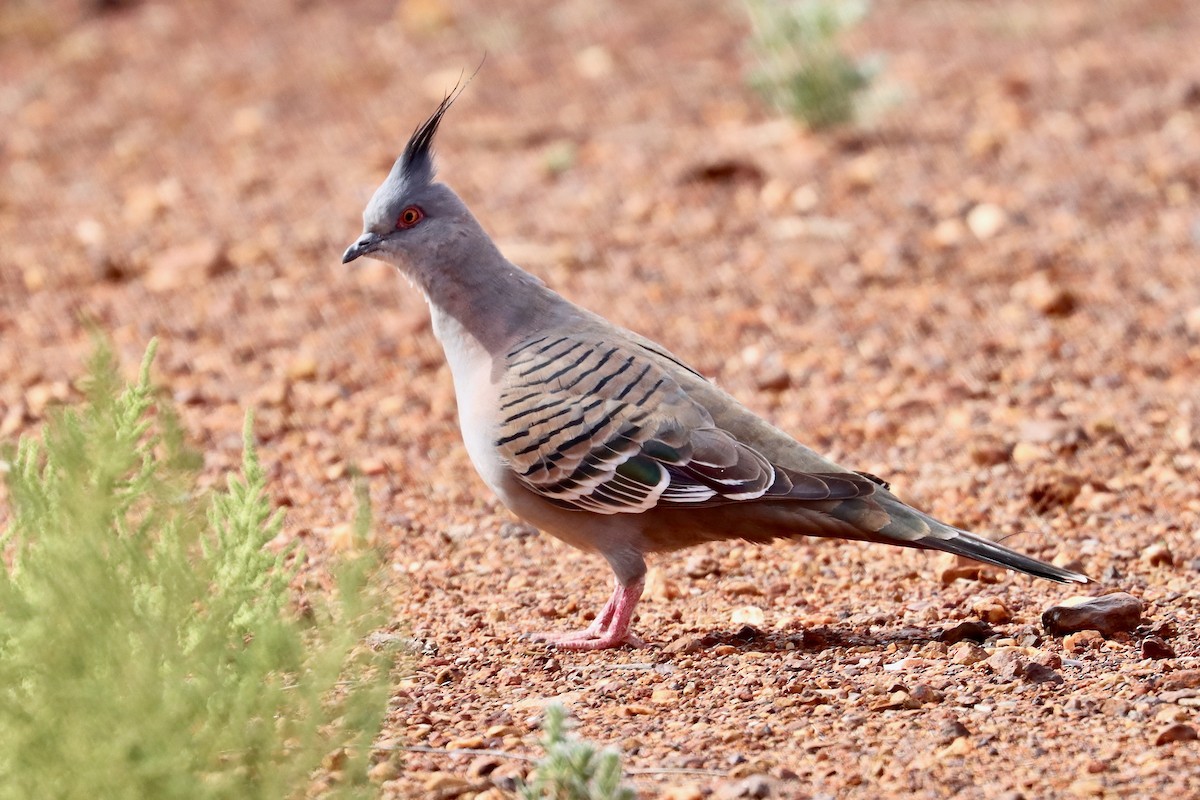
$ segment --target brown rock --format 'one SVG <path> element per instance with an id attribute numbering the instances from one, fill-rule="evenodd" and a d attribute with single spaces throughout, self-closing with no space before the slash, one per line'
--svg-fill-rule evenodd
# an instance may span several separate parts
<path id="1" fill-rule="evenodd" d="M 718 789 L 715 796 L 719 800 L 739 800 L 744 797 L 758 800 L 771 797 L 774 793 L 776 782 L 767 775 L 759 774 L 752 774 L 735 783 L 726 785 Z"/>
<path id="2" fill-rule="evenodd" d="M 972 604 L 972 612 L 977 615 L 985 622 L 1001 624 L 1011 621 L 1012 617 L 1011 613 L 1000 599 L 992 597 L 982 599 Z"/>
<path id="3" fill-rule="evenodd" d="M 1161 746 L 1173 742 L 1194 741 L 1200 738 L 1195 728 L 1190 725 L 1183 723 L 1175 723 L 1162 730 L 1155 739 L 1155 746 Z"/>
<path id="4" fill-rule="evenodd" d="M 1156 542 L 1146 549 L 1141 556 L 1141 560 L 1152 567 L 1165 566 L 1174 566 L 1174 558 L 1172 553 L 1168 546 L 1163 542 Z"/>
<path id="5" fill-rule="evenodd" d="M 1174 650 L 1165 640 L 1158 636 L 1149 636 L 1142 640 L 1140 647 L 1142 658 L 1157 659 L 1175 658 L 1176 654 Z"/>
<path id="6" fill-rule="evenodd" d="M 729 582 L 724 588 L 726 593 L 733 596 L 757 596 L 763 594 L 761 587 L 752 581 L 743 581 Z"/>
<path id="7" fill-rule="evenodd" d="M 1163 690 L 1170 691 L 1174 690 L 1196 688 L 1200 687 L 1200 669 L 1190 669 L 1188 670 L 1181 670 L 1170 674 L 1164 677 L 1160 685 Z"/>
<path id="8" fill-rule="evenodd" d="M 1074 597 L 1046 609 L 1042 616 L 1042 625 L 1049 634 L 1056 635 L 1086 630 L 1095 630 L 1106 636 L 1135 629 L 1141 622 L 1143 607 L 1142 601 L 1128 593 L 1118 592 L 1098 597 Z"/>
<path id="9" fill-rule="evenodd" d="M 663 653 L 673 654 L 690 653 L 698 651 L 704 647 L 703 640 L 699 637 L 689 636 L 685 636 L 674 640 L 668 644 L 663 648 Z"/>
<path id="10" fill-rule="evenodd" d="M 952 662 L 956 664 L 968 665 L 987 660 L 988 656 L 987 652 L 981 647 L 969 641 L 962 641 L 950 648 L 949 655 Z"/>
<path id="11" fill-rule="evenodd" d="M 902 690 L 898 690 L 892 692 L 885 698 L 879 700 L 873 703 L 869 707 L 871 711 L 877 712 L 889 710 L 908 710 L 919 709 L 922 703 L 911 695 L 908 691 Z"/>
<path id="12" fill-rule="evenodd" d="M 966 640 L 981 643 L 996 633 L 988 624 L 975 620 L 967 620 L 942 631 L 938 638 L 942 642 L 948 645 L 953 645 Z"/>
<path id="13" fill-rule="evenodd" d="M 996 440 L 981 440 L 973 442 L 969 445 L 969 455 L 973 463 L 979 466 L 987 467 L 1007 462 L 1012 457 L 1013 447 Z"/>
<path id="14" fill-rule="evenodd" d="M 691 556 L 685 561 L 684 572 L 688 577 L 696 579 L 710 576 L 719 573 L 719 563 L 713 558 L 706 556 Z"/>
<path id="15" fill-rule="evenodd" d="M 1097 630 L 1085 630 L 1079 632 L 1070 634 L 1064 637 L 1063 642 L 1063 646 L 1066 651 L 1072 653 L 1078 653 L 1092 649 L 1097 649 L 1103 644 L 1103 636 Z"/>
<path id="16" fill-rule="evenodd" d="M 663 705 L 673 705 L 677 703 L 679 699 L 679 693 L 675 690 L 663 688 L 653 690 L 650 700 L 653 703 Z"/>
<path id="17" fill-rule="evenodd" d="M 1048 477 L 1038 481 L 1029 489 L 1027 495 L 1031 506 L 1035 513 L 1044 514 L 1058 507 L 1069 507 L 1079 495 L 1083 484 L 1081 479 L 1072 475 L 1059 474 Z"/>
<path id="18" fill-rule="evenodd" d="M 1015 285 L 1012 292 L 1014 299 L 1021 300 L 1038 312 L 1046 316 L 1065 316 L 1074 311 L 1078 304 L 1076 296 L 1069 290 L 1055 283 L 1045 273 L 1040 273 Z"/>
<path id="19" fill-rule="evenodd" d="M 1026 666 L 1022 676 L 1027 682 L 1035 684 L 1051 683 L 1060 684 L 1064 683 L 1064 679 L 1061 674 L 1047 665 L 1036 662 L 1031 662 Z"/>
<path id="20" fill-rule="evenodd" d="M 782 362 L 778 357 L 768 357 L 755 369 L 754 378 L 756 387 L 763 391 L 783 391 L 791 385 L 791 376 Z"/>
<path id="21" fill-rule="evenodd" d="M 498 768 L 501 764 L 501 760 L 493 756 L 485 756 L 481 755 L 472 760 L 467 768 L 467 775 L 472 778 L 484 778 L 488 776 Z"/>
<path id="22" fill-rule="evenodd" d="M 1014 648 L 1001 648 L 992 653 L 986 660 L 987 665 L 995 674 L 1008 680 L 1023 677 L 1029 664 L 1028 660 Z"/>

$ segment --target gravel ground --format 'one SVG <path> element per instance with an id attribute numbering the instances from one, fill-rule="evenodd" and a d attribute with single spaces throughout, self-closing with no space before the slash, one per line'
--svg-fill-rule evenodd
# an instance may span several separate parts
<path id="1" fill-rule="evenodd" d="M 899 101 L 867 128 L 817 136 L 769 111 L 745 85 L 754 62 L 744 13 L 736 2 L 490 3 L 468 0 L 127 3 L 14 0 L 0 6 L 0 442 L 35 430 L 52 405 L 76 397 L 92 323 L 111 337 L 131 372 L 151 335 L 162 339 L 156 371 L 205 453 L 208 481 L 237 465 L 242 413 L 251 405 L 287 530 L 314 554 L 308 579 L 320 583 L 324 558 L 348 540 L 354 468 L 368 476 L 394 601 L 395 632 L 419 643 L 411 674 L 397 683 L 381 745 L 433 752 L 381 751 L 381 797 L 501 797 L 537 750 L 540 710 L 553 698 L 569 706 L 584 737 L 620 748 L 642 793 L 667 797 L 1184 797 L 1200 778 L 1200 634 L 1196 620 L 1200 563 L 1200 5 L 1183 0 L 1026 2 L 879 1 L 846 45 L 887 57 L 881 79 Z M 768 418 L 841 462 L 886 477 L 902 496 L 940 517 L 1094 576 L 1087 593 L 1129 592 L 1144 604 L 1142 624 L 1108 633 L 1047 634 L 1040 615 L 1072 590 L 1009 573 L 971 569 L 941 556 L 833 541 L 712 545 L 657 560 L 637 626 L 649 649 L 560 654 L 518 638 L 524 630 L 581 626 L 608 593 L 608 568 L 518 524 L 475 478 L 456 431 L 452 387 L 421 298 L 379 263 L 342 267 L 339 254 L 359 233 L 359 211 L 412 129 L 485 50 L 488 60 L 442 126 L 441 175 L 463 195 L 508 255 L 578 302 L 664 343 Z"/>

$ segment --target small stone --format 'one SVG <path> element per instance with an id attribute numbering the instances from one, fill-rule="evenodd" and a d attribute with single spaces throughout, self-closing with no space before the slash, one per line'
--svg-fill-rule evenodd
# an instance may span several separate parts
<path id="1" fill-rule="evenodd" d="M 908 691 L 902 690 L 892 691 L 885 699 L 879 700 L 871 704 L 870 710 L 876 712 L 891 710 L 908 710 L 919 709 L 922 704 L 914 698 Z"/>
<path id="2" fill-rule="evenodd" d="M 466 778 L 442 772 L 434 772 L 427 777 L 424 783 L 424 788 L 427 797 L 434 797 L 444 800 L 457 797 L 471 790 L 474 784 Z"/>
<path id="3" fill-rule="evenodd" d="M 727 584 L 724 588 L 727 594 L 735 596 L 758 596 L 763 594 L 761 587 L 755 583 L 750 581 L 734 581 Z"/>
<path id="4" fill-rule="evenodd" d="M 958 219 L 951 218 L 940 221 L 934 228 L 932 232 L 933 244 L 942 249 L 950 249 L 960 244 L 965 237 L 966 231 L 963 225 Z"/>
<path id="5" fill-rule="evenodd" d="M 938 732 L 938 737 L 939 743 L 945 745 L 950 743 L 959 738 L 970 736 L 970 730 L 963 723 L 956 719 L 951 719 L 943 725 Z"/>
<path id="6" fill-rule="evenodd" d="M 972 461 L 978 466 L 986 467 L 993 466 L 1007 462 L 1012 455 L 1013 448 L 1000 442 L 992 440 L 971 442 L 968 454 Z"/>
<path id="7" fill-rule="evenodd" d="M 663 652 L 669 654 L 678 654 L 696 652 L 704 648 L 704 643 L 702 638 L 693 636 L 685 636 L 674 640 L 668 644 L 663 648 Z"/>
<path id="8" fill-rule="evenodd" d="M 1105 793 L 1105 785 L 1103 779 L 1093 776 L 1078 778 L 1067 787 L 1069 792 L 1076 797 L 1087 797 L 1100 796 Z"/>
<path id="9" fill-rule="evenodd" d="M 1070 634 L 1064 637 L 1063 642 L 1064 651 L 1077 654 L 1089 650 L 1097 649 L 1102 646 L 1103 640 L 1103 636 L 1099 631 L 1093 630 L 1086 630 Z"/>
<path id="10" fill-rule="evenodd" d="M 374 783 L 382 783 L 394 779 L 399 776 L 400 770 L 393 760 L 387 759 L 372 766 L 368 771 L 368 779 Z"/>
<path id="11" fill-rule="evenodd" d="M 314 379 L 317 374 L 318 364 L 316 360 L 313 356 L 306 354 L 299 354 L 288 366 L 286 370 L 287 377 L 293 381 L 305 381 Z"/>
<path id="12" fill-rule="evenodd" d="M 675 690 L 663 688 L 659 688 L 654 690 L 651 695 L 651 702 L 656 704 L 665 705 L 672 705 L 678 702 L 679 698 L 679 693 Z"/>
<path id="13" fill-rule="evenodd" d="M 740 780 L 736 783 L 726 785 L 718 789 L 715 796 L 719 800 L 740 800 L 745 797 L 754 800 L 771 797 L 774 793 L 775 783 L 769 776 L 761 774 L 752 774 Z"/>
<path id="14" fill-rule="evenodd" d="M 1159 660 L 1160 659 L 1174 658 L 1176 654 L 1173 648 L 1161 637 L 1152 635 L 1143 639 L 1140 646 L 1142 658 Z"/>
<path id="15" fill-rule="evenodd" d="M 987 659 L 986 664 L 994 673 L 1003 678 L 1011 680 L 1024 676 L 1029 665 L 1028 660 L 1015 648 L 1000 648 L 993 652 Z"/>
<path id="16" fill-rule="evenodd" d="M 1043 273 L 1038 273 L 1030 278 L 1013 285 L 1011 295 L 1042 315 L 1053 317 L 1070 315 L 1078 305 L 1077 298 L 1070 290 L 1051 282 L 1050 278 Z"/>
<path id="17" fill-rule="evenodd" d="M 984 598 L 972 604 L 972 613 L 977 614 L 984 622 L 1000 624 L 1010 622 L 1012 618 L 1011 613 L 1000 599 L 992 597 L 993 598 Z"/>
<path id="18" fill-rule="evenodd" d="M 764 610 L 756 606 L 744 606 L 733 610 L 731 617 L 731 623 L 739 625 L 745 625 L 752 626 L 756 628 L 762 628 L 765 622 Z"/>
<path id="19" fill-rule="evenodd" d="M 1167 691 L 1172 691 L 1182 689 L 1200 688 L 1200 669 L 1189 669 L 1174 672 L 1165 676 L 1161 683 L 1161 688 Z"/>
<path id="20" fill-rule="evenodd" d="M 472 778 L 484 778 L 488 776 L 493 772 L 501 765 L 501 761 L 497 758 L 492 756 L 478 756 L 471 761 L 466 770 L 467 775 Z"/>
<path id="21" fill-rule="evenodd" d="M 1056 508 L 1065 508 L 1070 507 L 1080 493 L 1083 484 L 1081 479 L 1073 475 L 1057 474 L 1043 479 L 1037 482 L 1028 490 L 1027 495 L 1031 506 L 1035 513 L 1044 514 Z"/>
<path id="22" fill-rule="evenodd" d="M 1200 306 L 1196 306 L 1185 314 L 1184 321 L 1187 331 L 1194 336 L 1200 338 Z"/>
<path id="23" fill-rule="evenodd" d="M 686 784 L 667 788 L 659 796 L 661 800 L 703 800 L 705 795 L 700 787 L 694 784 Z"/>
<path id="24" fill-rule="evenodd" d="M 940 703 L 944 698 L 943 693 L 926 684 L 918 683 L 911 687 L 909 694 L 913 701 L 919 706 L 927 704 L 933 704 Z"/>
<path id="25" fill-rule="evenodd" d="M 1048 608 L 1042 613 L 1042 625 L 1049 634 L 1056 635 L 1086 630 L 1095 630 L 1106 636 L 1116 633 L 1132 631 L 1141 623 L 1143 604 L 1141 600 L 1127 593 L 1119 592 L 1097 597 L 1076 596 Z"/>
<path id="26" fill-rule="evenodd" d="M 952 561 L 952 565 L 941 572 L 940 579 L 943 585 L 949 585 L 959 579 L 984 583 L 996 583 L 999 579 L 997 571 L 994 567 L 960 556 L 955 556 Z"/>
<path id="27" fill-rule="evenodd" d="M 755 385 L 759 390 L 776 392 L 786 390 L 791 384 L 791 376 L 782 362 L 778 357 L 767 356 L 756 368 L 754 374 Z"/>
<path id="28" fill-rule="evenodd" d="M 520 735 L 521 731 L 513 725 L 505 724 L 500 724 L 489 727 L 484 734 L 487 739 L 493 739 L 502 738 L 508 736 Z"/>
<path id="29" fill-rule="evenodd" d="M 360 473 L 367 476 L 376 476 L 385 473 L 388 469 L 387 462 L 381 458 L 377 457 L 366 457 L 358 465 Z"/>
<path id="30" fill-rule="evenodd" d="M 949 654 L 950 659 L 954 664 L 969 665 L 984 661 L 989 658 L 987 651 L 978 645 L 968 641 L 962 641 L 950 647 Z"/>
<path id="31" fill-rule="evenodd" d="M 1142 561 L 1153 567 L 1165 566 L 1169 567 L 1174 565 L 1174 558 L 1172 553 L 1168 546 L 1163 542 L 1156 542 L 1146 549 L 1141 556 Z"/>
<path id="32" fill-rule="evenodd" d="M 968 736 L 960 736 L 951 740 L 949 744 L 937 753 L 937 756 L 941 758 L 961 758 L 967 756 L 975 749 L 975 745 Z"/>
<path id="33" fill-rule="evenodd" d="M 600 45 L 591 45 L 579 51 L 575 58 L 576 66 L 581 76 L 589 80 L 597 81 L 607 78 L 612 72 L 614 68 L 614 60 L 609 50 Z"/>
<path id="34" fill-rule="evenodd" d="M 1190 725 L 1183 723 L 1175 723 L 1162 730 L 1155 739 L 1155 746 L 1162 746 L 1173 742 L 1194 741 L 1200 738 L 1195 728 Z"/>
<path id="35" fill-rule="evenodd" d="M 719 563 L 713 558 L 706 556 L 690 556 L 685 563 L 684 572 L 689 578 L 697 579 L 707 577 L 719 573 Z"/>
<path id="36" fill-rule="evenodd" d="M 482 749 L 485 744 L 483 737 L 477 735 L 452 740 L 446 745 L 447 749 L 456 750 L 469 750 Z M 439 684 L 455 682 L 459 676 L 452 676 L 449 680 L 437 681 Z"/>
<path id="37" fill-rule="evenodd" d="M 967 620 L 945 630 L 938 636 L 938 640 L 948 645 L 953 645 L 966 640 L 982 643 L 995 634 L 994 630 L 988 625 L 976 620 Z"/>
<path id="38" fill-rule="evenodd" d="M 1051 451 L 1046 445 L 1022 441 L 1014 445 L 1011 454 L 1012 461 L 1019 465 L 1024 466 L 1049 459 L 1052 455 Z"/>
<path id="39" fill-rule="evenodd" d="M 877 152 L 871 151 L 853 159 L 846 165 L 844 173 L 849 184 L 852 189 L 868 189 L 874 186 L 882 172 L 883 162 L 881 155 Z"/>
<path id="40" fill-rule="evenodd" d="M 1007 214 L 999 206 L 989 203 L 982 203 L 973 207 L 966 216 L 966 223 L 971 232 L 980 240 L 990 239 L 1007 225 Z"/>
<path id="41" fill-rule="evenodd" d="M 1022 677 L 1028 682 L 1033 684 L 1052 683 L 1060 684 L 1064 683 L 1064 679 L 1060 673 L 1048 666 L 1037 662 L 1031 662 L 1026 666 Z"/>

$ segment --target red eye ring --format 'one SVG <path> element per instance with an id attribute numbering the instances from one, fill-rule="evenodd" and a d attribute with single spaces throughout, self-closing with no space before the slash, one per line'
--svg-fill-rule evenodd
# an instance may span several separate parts
<path id="1" fill-rule="evenodd" d="M 402 210 L 397 220 L 396 227 L 399 229 L 405 229 L 413 227 L 424 218 L 424 212 L 416 205 L 406 207 Z"/>

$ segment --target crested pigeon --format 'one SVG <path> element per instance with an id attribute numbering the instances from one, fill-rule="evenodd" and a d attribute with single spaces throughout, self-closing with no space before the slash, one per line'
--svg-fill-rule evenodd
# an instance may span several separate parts
<path id="1" fill-rule="evenodd" d="M 452 373 L 461 431 L 469 457 L 482 479 L 517 516 L 573 546 L 602 555 L 614 571 L 615 591 L 590 626 L 577 632 L 533 635 L 567 650 L 591 650 L 642 643 L 629 629 L 644 583 L 647 553 L 671 551 L 708 541 L 738 538 L 757 543 L 802 536 L 836 537 L 942 551 L 1063 583 L 1089 581 L 1084 575 L 1032 558 L 989 540 L 938 521 L 900 501 L 878 477 L 840 467 L 764 421 L 661 346 L 569 302 L 538 279 L 507 260 L 462 201 L 447 185 L 436 181 L 431 148 L 442 117 L 458 94 L 452 91 L 414 134 L 363 212 L 364 232 L 344 253 L 343 264 L 367 255 L 393 265 L 423 292 Z"/>

